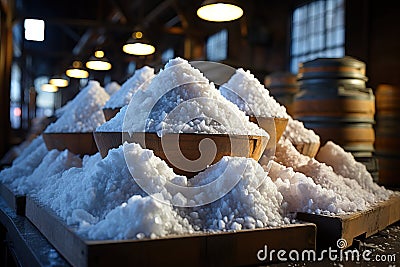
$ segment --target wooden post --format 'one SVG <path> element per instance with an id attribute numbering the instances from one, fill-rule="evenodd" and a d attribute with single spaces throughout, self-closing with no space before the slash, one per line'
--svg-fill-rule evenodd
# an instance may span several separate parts
<path id="1" fill-rule="evenodd" d="M 0 16 L 0 63 L 0 114 L 1 112 L 0 121 L 0 158 L 4 155 L 9 148 L 10 120 L 10 80 L 11 74 L 12 52 L 12 16 L 11 1 L 2 1 L 0 8 L 1 11 Z"/>

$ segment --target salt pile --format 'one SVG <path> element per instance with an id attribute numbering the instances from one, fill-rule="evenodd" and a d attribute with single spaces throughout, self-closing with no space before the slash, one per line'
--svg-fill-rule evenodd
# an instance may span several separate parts
<path id="1" fill-rule="evenodd" d="M 223 96 L 236 105 L 249 116 L 268 117 L 287 118 L 289 119 L 288 124 L 282 137 L 289 139 L 293 144 L 310 143 L 319 143 L 319 136 L 315 134 L 313 130 L 307 129 L 304 126 L 302 122 L 295 120 L 286 112 L 286 108 L 278 103 L 269 93 L 269 92 L 250 71 L 245 71 L 240 67 L 233 76 L 228 81 L 228 82 L 220 86 L 219 90 Z"/>
<path id="2" fill-rule="evenodd" d="M 134 195 L 125 203 L 117 207 L 107 214 L 103 220 L 91 227 L 83 227 L 80 231 L 81 234 L 87 234 L 88 238 L 97 240 L 112 239 L 137 239 L 162 237 L 174 234 L 179 235 L 194 233 L 193 227 L 184 219 L 178 215 L 172 206 L 161 202 L 150 196 L 142 197 L 139 195 Z"/>
<path id="3" fill-rule="evenodd" d="M 97 127 L 105 122 L 104 115 L 102 109 L 105 103 L 110 97 L 97 81 L 89 81 L 88 85 L 82 89 L 72 101 L 68 102 L 65 109 L 63 107 L 60 117 L 46 128 L 45 133 L 74 132 L 93 132 Z"/>
<path id="4" fill-rule="evenodd" d="M 128 105 L 122 107 L 116 115 L 108 121 L 96 128 L 96 132 L 122 132 L 123 125 L 124 119 Z"/>
<path id="5" fill-rule="evenodd" d="M 9 184 L 15 180 L 21 177 L 27 176 L 31 174 L 39 165 L 48 152 L 45 144 L 43 140 L 42 136 L 37 136 L 31 143 L 22 153 L 21 155 L 16 158 L 13 162 L 12 166 L 8 168 L 1 171 L 0 174 L 0 181 L 3 183 Z"/>
<path id="6" fill-rule="evenodd" d="M 124 106 L 129 104 L 130 100 L 137 90 L 141 89 L 145 89 L 148 83 L 154 76 L 154 69 L 145 65 L 143 68 L 136 70 L 134 74 L 126 81 L 122 85 L 120 89 L 114 94 L 110 98 L 105 104 L 104 108 L 120 108 Z"/>
<path id="7" fill-rule="evenodd" d="M 329 215 L 342 214 L 345 212 L 353 212 L 358 210 L 356 204 L 346 197 L 340 195 L 336 192 L 334 190 L 325 188 L 320 185 L 315 183 L 313 179 L 299 172 L 295 172 L 291 167 L 286 167 L 276 162 L 272 162 L 271 167 L 269 171 L 269 175 L 273 180 L 279 191 L 283 196 L 285 203 L 286 212 L 303 212 Z"/>
<path id="8" fill-rule="evenodd" d="M 211 182 L 218 177 L 222 180 L 226 177 L 232 177 L 239 176 L 239 181 L 234 188 L 221 198 L 207 205 L 180 211 L 195 225 L 195 229 L 217 230 L 220 231 L 231 230 L 252 229 L 266 227 L 272 227 L 285 224 L 290 223 L 288 219 L 283 217 L 281 208 L 283 199 L 282 195 L 278 192 L 277 188 L 261 167 L 255 160 L 247 158 L 231 157 L 224 157 L 223 159 L 188 181 L 190 186 L 202 186 Z M 220 184 L 220 188 L 216 187 L 215 190 L 223 191 L 224 184 Z"/>
<path id="9" fill-rule="evenodd" d="M 29 194 L 33 194 L 39 190 L 47 182 L 47 178 L 54 175 L 59 175 L 66 170 L 72 167 L 81 167 L 81 160 L 78 155 L 75 155 L 68 151 L 69 150 L 59 151 L 54 149 L 48 152 L 43 158 L 41 162 L 33 171 L 33 172 L 25 176 L 20 176 L 14 179 L 10 185 L 10 189 L 11 187 L 15 193 L 25 195 Z"/>
<path id="10" fill-rule="evenodd" d="M 238 106 L 240 110 L 244 111 L 249 116 L 269 117 L 288 118 L 289 116 L 286 111 L 286 108 L 275 101 L 273 97 L 269 95 L 269 91 L 265 89 L 265 88 L 254 75 L 249 72 L 251 71 L 245 71 L 240 67 L 233 76 L 225 84 L 221 85 L 219 89 L 222 95 L 230 101 Z"/>
<path id="11" fill-rule="evenodd" d="M 337 174 L 333 169 L 333 168 L 323 163 L 318 162 L 316 159 L 300 154 L 288 140 L 282 140 L 277 144 L 276 157 L 276 161 L 288 167 L 292 167 L 296 172 L 300 172 L 313 179 L 315 183 L 321 185 L 321 187 L 332 190 L 336 193 L 344 198 L 346 198 L 355 203 L 357 210 L 365 210 L 370 205 L 382 200 L 382 195 L 377 195 L 370 192 L 361 187 L 357 180 Z"/>
<path id="12" fill-rule="evenodd" d="M 329 141 L 321 148 L 316 156 L 317 161 L 323 162 L 330 166 L 332 166 L 335 172 L 343 176 L 356 180 L 364 190 L 370 192 L 379 197 L 379 199 L 384 200 L 388 198 L 392 192 L 380 186 L 374 182 L 372 176 L 368 171 L 365 165 L 361 163 L 356 161 L 353 155 L 331 141 Z"/>
<path id="13" fill-rule="evenodd" d="M 199 70 L 192 67 L 186 60 L 180 58 L 176 58 L 169 61 L 165 66 L 151 82 L 146 90 L 139 90 L 133 97 L 126 114 L 133 114 L 126 117 L 124 123 L 124 131 L 131 132 L 156 132 L 161 135 L 162 132 L 169 133 L 201 133 L 216 134 L 221 133 L 238 134 L 267 135 L 267 133 L 254 124 L 250 122 L 243 112 L 238 109 L 235 105 L 224 98 L 215 87 L 214 84 L 209 82 Z"/>
<path id="14" fill-rule="evenodd" d="M 85 156 L 82 164 L 82 168 L 71 168 L 64 172 L 59 176 L 54 176 L 48 177 L 47 182 L 36 194 L 39 200 L 51 208 L 62 218 L 70 224 L 75 223 L 83 223 L 88 220 L 93 223 L 117 206 L 128 200 L 133 195 L 143 193 L 131 177 L 124 159 L 122 148 L 110 150 L 107 157 L 102 159 L 99 153 L 92 156 Z"/>
<path id="15" fill-rule="evenodd" d="M 300 121 L 294 119 L 290 117 L 286 128 L 283 134 L 283 138 L 285 138 L 289 140 L 294 144 L 303 144 L 314 143 L 318 143 L 320 142 L 320 138 L 319 137 L 313 130 L 305 128 L 304 124 Z"/>
<path id="16" fill-rule="evenodd" d="M 106 84 L 104 88 L 107 93 L 111 96 L 119 90 L 121 89 L 121 84 L 120 86 L 117 82 L 113 81 L 111 82 L 107 84 Z"/>

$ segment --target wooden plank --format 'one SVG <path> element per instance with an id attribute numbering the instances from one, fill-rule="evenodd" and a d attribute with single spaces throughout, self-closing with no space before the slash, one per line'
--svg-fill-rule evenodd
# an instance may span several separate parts
<path id="1" fill-rule="evenodd" d="M 24 195 L 15 194 L 11 188 L 5 184 L 0 183 L 0 195 L 13 210 L 19 215 L 24 216 L 25 214 L 26 200 L 26 196 Z"/>
<path id="2" fill-rule="evenodd" d="M 305 213 L 297 213 L 297 219 L 304 221 L 315 223 L 317 226 L 317 249 L 324 249 L 328 247 L 337 248 L 336 243 L 338 239 L 344 239 L 348 242 L 346 248 L 352 245 L 354 238 L 362 236 L 368 237 L 374 234 L 392 224 L 400 220 L 400 195 L 394 195 L 386 201 L 383 201 L 374 205 L 365 211 L 357 212 L 349 214 L 333 216 L 311 214 Z"/>
<path id="3" fill-rule="evenodd" d="M 27 197 L 27 203 L 26 216 L 73 266 L 113 266 L 117 265 L 152 266 L 233 266 L 261 264 L 257 257 L 257 252 L 267 245 L 269 249 L 280 249 L 315 250 L 316 228 L 314 224 L 309 223 L 290 225 L 281 227 L 218 233 L 209 233 L 180 236 L 174 236 L 166 238 L 139 240 L 117 240 L 95 241 L 83 240 L 50 209 L 41 205 L 37 200 Z"/>

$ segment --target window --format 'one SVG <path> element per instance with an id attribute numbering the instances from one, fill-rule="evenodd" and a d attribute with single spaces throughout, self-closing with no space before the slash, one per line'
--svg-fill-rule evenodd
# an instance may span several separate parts
<path id="1" fill-rule="evenodd" d="M 227 53 L 228 35 L 228 31 L 225 29 L 212 35 L 207 39 L 206 48 L 206 50 L 207 60 L 216 61 L 218 61 L 223 60 L 227 58 Z"/>
<path id="2" fill-rule="evenodd" d="M 294 74 L 298 72 L 298 64 L 302 62 L 314 59 L 318 57 L 343 57 L 345 53 L 344 48 L 345 39 L 344 24 L 344 0 L 318 0 L 295 9 L 292 19 L 291 52 L 291 70 Z"/>

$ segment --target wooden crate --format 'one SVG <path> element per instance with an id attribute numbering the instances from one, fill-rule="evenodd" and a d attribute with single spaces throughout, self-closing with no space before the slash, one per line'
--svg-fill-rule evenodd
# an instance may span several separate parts
<path id="1" fill-rule="evenodd" d="M 310 223 L 294 224 L 281 227 L 239 231 L 233 232 L 198 234 L 155 239 L 139 240 L 119 240 L 94 241 L 84 240 L 74 232 L 72 228 L 68 226 L 49 208 L 41 205 L 37 200 L 27 197 L 26 216 L 41 232 L 58 251 L 74 266 L 207 266 L 239 266 L 261 264 L 266 263 L 259 260 L 256 253 L 267 245 L 269 250 L 274 249 L 296 250 L 300 251 L 307 250 L 315 250 L 316 228 L 314 224 Z"/>
<path id="2" fill-rule="evenodd" d="M 25 215 L 26 197 L 27 196 L 23 195 L 15 194 L 11 188 L 5 184 L 0 183 L 0 195 L 6 202 L 16 213 L 17 214 L 23 216 Z"/>
<path id="3" fill-rule="evenodd" d="M 337 241 L 340 239 L 345 239 L 347 243 L 346 248 L 352 245 L 355 237 L 368 237 L 374 234 L 392 224 L 400 220 L 400 195 L 398 194 L 393 196 L 389 199 L 376 204 L 364 211 L 344 215 L 332 216 L 303 213 L 297 213 L 297 219 L 308 222 L 316 223 L 317 227 L 317 248 L 318 250 L 330 247 L 337 249 Z"/>

